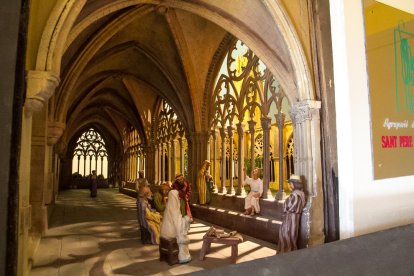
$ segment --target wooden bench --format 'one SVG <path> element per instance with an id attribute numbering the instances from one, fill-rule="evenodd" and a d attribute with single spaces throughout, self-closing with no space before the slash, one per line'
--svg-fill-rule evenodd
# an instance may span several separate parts
<path id="1" fill-rule="evenodd" d="M 178 256 L 179 250 L 177 242 L 175 238 L 171 239 L 166 239 L 162 237 L 160 237 L 159 251 L 160 255 L 160 261 L 166 261 L 169 265 L 173 265 L 179 263 Z"/>
<path id="2" fill-rule="evenodd" d="M 235 236 L 225 238 L 209 237 L 211 236 L 204 235 L 202 248 L 200 252 L 199 260 L 204 260 L 206 254 L 209 253 L 211 247 L 211 243 L 215 243 L 227 245 L 231 245 L 231 259 L 232 263 L 236 263 L 238 255 L 238 244 L 242 242 L 243 240 L 242 236 L 239 234 L 233 235 Z"/>

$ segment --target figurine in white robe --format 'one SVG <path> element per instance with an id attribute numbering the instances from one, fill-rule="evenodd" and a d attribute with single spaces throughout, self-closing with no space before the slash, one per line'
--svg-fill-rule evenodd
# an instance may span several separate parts
<path id="1" fill-rule="evenodd" d="M 178 195 L 179 191 L 177 190 L 171 190 L 168 195 L 168 201 L 165 209 L 163 218 L 161 226 L 161 237 L 167 239 L 176 238 L 179 249 L 179 256 L 178 254 L 179 263 L 187 263 L 191 261 L 191 256 L 189 252 L 189 243 L 190 241 L 187 235 L 190 228 L 190 217 L 186 215 L 183 216 L 180 210 L 180 200 Z"/>
<path id="2" fill-rule="evenodd" d="M 251 190 L 245 199 L 245 214 L 248 215 L 252 215 L 260 213 L 260 206 L 259 202 L 263 192 L 263 182 L 259 177 L 259 171 L 257 168 L 252 171 L 252 178 L 248 177 L 246 174 L 246 170 L 247 169 L 243 168 L 245 180 L 245 185 L 250 185 Z"/>

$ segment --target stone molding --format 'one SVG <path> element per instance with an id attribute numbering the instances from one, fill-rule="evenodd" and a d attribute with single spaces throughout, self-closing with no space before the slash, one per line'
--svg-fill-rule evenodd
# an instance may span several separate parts
<path id="1" fill-rule="evenodd" d="M 27 91 L 25 104 L 25 108 L 29 117 L 35 112 L 40 111 L 45 105 L 53 94 L 60 81 L 59 77 L 53 73 L 49 71 L 44 71 L 30 70 L 27 74 Z"/>
<path id="2" fill-rule="evenodd" d="M 290 110 L 290 115 L 294 125 L 303 123 L 305 121 L 311 121 L 314 117 L 315 113 L 320 114 L 318 113 L 321 107 L 321 102 L 319 101 L 310 100 L 306 100 L 304 101 L 298 102 L 292 105 L 291 112 Z"/>
<path id="3" fill-rule="evenodd" d="M 66 124 L 65 123 L 57 122 L 48 122 L 47 137 L 47 143 L 50 147 L 51 146 L 55 145 L 62 135 L 65 129 Z"/>

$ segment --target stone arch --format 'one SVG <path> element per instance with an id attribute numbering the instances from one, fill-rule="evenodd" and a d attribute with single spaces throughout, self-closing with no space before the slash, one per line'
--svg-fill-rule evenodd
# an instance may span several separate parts
<path id="1" fill-rule="evenodd" d="M 86 3 L 86 0 L 74 1 L 76 0 L 58 0 L 50 15 L 45 28 L 43 32 L 36 61 L 36 70 L 50 71 L 58 75 L 60 74 L 60 63 L 65 43 L 69 33 L 77 17 Z"/>
<path id="2" fill-rule="evenodd" d="M 285 41 L 285 47 L 289 48 L 290 59 L 292 63 L 294 78 L 289 78 L 289 73 L 283 69 L 287 66 L 271 51 L 271 45 L 265 45 L 262 39 L 256 35 L 254 31 L 247 26 L 239 27 L 240 21 L 236 16 L 225 17 L 231 15 L 231 11 L 225 15 L 221 10 L 216 8 L 221 4 L 209 5 L 203 2 L 199 3 L 179 3 L 175 1 L 145 0 L 119 1 L 111 4 L 102 9 L 102 13 L 114 12 L 128 6 L 140 4 L 148 4 L 161 5 L 168 7 L 183 9 L 196 14 L 223 27 L 225 29 L 244 41 L 266 64 L 269 69 L 277 78 L 281 80 L 281 84 L 288 97 L 290 102 L 293 103 L 297 100 L 314 100 L 313 87 L 309 70 L 304 53 L 293 26 L 283 7 L 278 1 L 270 0 L 263 1 Z M 68 36 L 75 20 L 79 14 L 86 1 L 61 0 L 56 5 L 50 16 L 48 23 L 43 33 L 36 64 L 37 70 L 48 70 L 49 67 L 58 77 L 60 70 L 60 63 Z M 81 23 L 85 26 L 94 22 L 101 17 L 95 14 Z"/>
<path id="3" fill-rule="evenodd" d="M 276 25 L 277 34 L 281 36 L 281 49 L 289 56 L 285 59 L 279 55 L 276 46 L 268 44 L 265 38 L 267 33 L 258 33 L 259 27 L 253 28 L 239 19 L 244 15 L 236 14 L 232 9 L 227 9 L 230 2 L 224 1 L 218 1 L 213 4 L 201 1 L 147 0 L 135 0 L 136 4 L 149 4 L 180 9 L 190 12 L 213 22 L 243 41 L 255 52 L 279 81 L 292 107 L 292 118 L 294 125 L 296 150 L 294 155 L 298 156 L 295 164 L 299 174 L 304 176 L 310 198 L 304 212 L 303 233 L 304 239 L 308 240 L 312 233 L 313 238 L 311 243 L 318 243 L 323 241 L 323 220 L 320 215 L 320 210 L 323 199 L 321 180 L 320 125 L 319 116 L 320 102 L 315 101 L 315 96 L 312 79 L 307 61 L 294 27 L 280 1 L 274 0 L 253 1 L 249 2 L 250 10 L 257 8 L 261 10 L 266 9 L 273 20 L 272 24 Z M 60 0 L 52 13 L 42 39 L 41 45 L 45 46 L 46 52 L 39 53 L 36 63 L 51 66 L 55 72 L 59 72 L 60 62 L 69 31 L 86 1 Z M 88 47 L 82 55 L 82 59 L 74 66 L 62 86 L 65 91 L 71 91 L 78 80 L 83 69 L 96 53 L 108 39 L 131 20 L 148 10 L 147 6 L 139 6 L 130 10 L 118 18 L 117 23 L 106 27 L 106 35 L 101 38 L 93 38 L 93 47 Z M 46 96 L 53 94 L 56 83 L 56 73 L 55 74 L 51 85 L 43 90 L 48 89 L 53 91 Z M 319 219 L 313 226 L 313 217 L 319 215 Z M 28 96 L 37 95 L 38 91 L 28 92 Z M 37 67 L 47 71 L 47 66 Z M 200 132 L 204 130 L 195 129 Z"/>

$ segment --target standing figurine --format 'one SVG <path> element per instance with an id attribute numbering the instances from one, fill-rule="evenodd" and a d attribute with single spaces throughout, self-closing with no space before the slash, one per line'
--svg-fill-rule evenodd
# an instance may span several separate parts
<path id="1" fill-rule="evenodd" d="M 208 172 L 210 165 L 210 161 L 206 160 L 205 160 L 199 172 L 197 180 L 197 184 L 199 200 L 199 204 L 203 204 L 202 205 L 210 203 L 211 199 L 211 195 L 213 187 L 212 186 L 212 177 Z"/>
<path id="2" fill-rule="evenodd" d="M 90 189 L 90 197 L 96 197 L 97 195 L 97 185 L 98 187 L 97 179 L 96 170 L 92 170 L 91 180 Z"/>
<path id="3" fill-rule="evenodd" d="M 303 185 L 301 180 L 298 175 L 291 175 L 288 181 L 292 191 L 291 195 L 287 198 L 284 204 L 284 208 L 285 216 L 282 224 L 279 231 L 278 253 L 289 252 L 297 249 L 297 244 L 300 222 L 302 212 L 304 207 L 306 203 L 305 195 L 303 191 Z"/>

